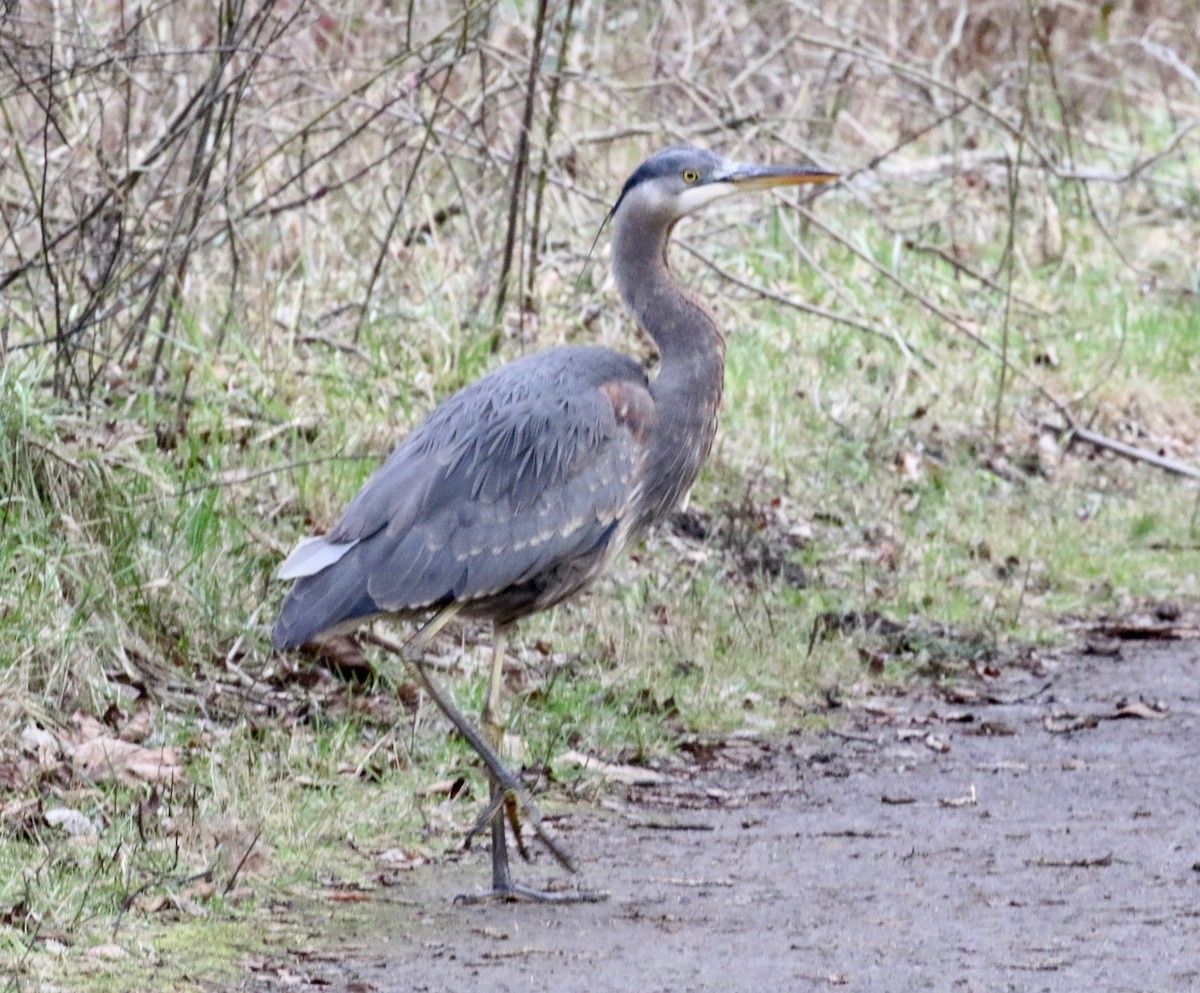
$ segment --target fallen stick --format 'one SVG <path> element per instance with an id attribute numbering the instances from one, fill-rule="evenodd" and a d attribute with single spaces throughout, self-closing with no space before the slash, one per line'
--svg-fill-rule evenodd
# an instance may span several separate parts
<path id="1" fill-rule="evenodd" d="M 1094 431 L 1069 424 L 1062 425 L 1042 420 L 1040 427 L 1058 434 L 1069 434 L 1069 443 L 1076 440 L 1083 441 L 1095 447 L 1113 452 L 1135 461 L 1140 461 L 1173 473 L 1200 480 L 1200 469 L 1190 464 L 1155 453 L 1145 449 L 1130 445 Z"/>

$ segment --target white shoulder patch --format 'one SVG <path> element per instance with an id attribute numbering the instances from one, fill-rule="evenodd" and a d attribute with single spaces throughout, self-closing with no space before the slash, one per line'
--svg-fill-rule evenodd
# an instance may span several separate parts
<path id="1" fill-rule="evenodd" d="M 303 539 L 287 557 L 278 569 L 277 576 L 281 579 L 296 579 L 317 574 L 337 562 L 359 542 L 334 543 L 328 542 L 322 535 Z"/>

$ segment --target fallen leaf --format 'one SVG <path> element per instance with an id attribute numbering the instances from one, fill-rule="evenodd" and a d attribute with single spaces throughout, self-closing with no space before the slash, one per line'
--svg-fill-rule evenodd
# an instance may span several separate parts
<path id="1" fill-rule="evenodd" d="M 574 750 L 570 750 L 557 756 L 552 763 L 553 766 L 566 765 L 580 768 L 584 771 L 598 775 L 605 779 L 631 786 L 654 785 L 669 781 L 670 777 L 654 770 L 643 767 L 608 763 Z"/>
<path id="2" fill-rule="evenodd" d="M 896 470 L 905 478 L 911 480 L 921 479 L 924 459 L 921 452 L 909 451 L 903 451 L 897 455 L 895 462 Z"/>
<path id="3" fill-rule="evenodd" d="M 19 737 L 21 747 L 24 752 L 36 758 L 41 766 L 52 764 L 59 758 L 61 750 L 58 740 L 54 735 L 33 723 L 29 722 L 22 730 Z"/>
<path id="4" fill-rule="evenodd" d="M 245 824 L 235 818 L 227 817 L 204 822 L 204 831 L 218 849 L 222 868 L 240 875 L 253 875 L 268 869 L 274 856 L 274 848 L 263 840 L 261 828 Z"/>
<path id="5" fill-rule="evenodd" d="M 209 911 L 204 907 L 184 894 L 168 896 L 171 902 L 177 910 L 192 917 L 200 918 L 208 916 Z"/>
<path id="6" fill-rule="evenodd" d="M 37 797 L 16 799 L 0 807 L 0 826 L 7 832 L 12 832 L 20 836 L 31 836 L 40 825 L 41 800 Z"/>
<path id="7" fill-rule="evenodd" d="M 957 808 L 977 805 L 977 799 L 976 786 L 972 784 L 968 795 L 962 797 L 950 798 L 938 797 L 938 803 L 942 806 L 952 808 Z"/>
<path id="8" fill-rule="evenodd" d="M 923 741 L 926 747 L 938 753 L 946 753 L 950 751 L 950 744 L 941 736 L 930 733 L 924 737 Z"/>
<path id="9" fill-rule="evenodd" d="M 44 819 L 49 826 L 60 828 L 67 834 L 73 837 L 92 835 L 97 833 L 97 829 L 94 823 L 85 815 L 76 809 L 68 808 L 55 808 L 44 813 Z"/>
<path id="10" fill-rule="evenodd" d="M 116 779 L 126 782 L 170 783 L 183 774 L 176 751 L 170 748 L 150 749 L 104 735 L 77 745 L 71 757 L 76 771 L 94 781 Z"/>
<path id="11" fill-rule="evenodd" d="M 129 953 L 119 945 L 113 944 L 102 944 L 93 947 L 87 950 L 86 955 L 88 958 L 109 960 L 110 961 L 122 959 L 128 957 Z"/>
<path id="12" fill-rule="evenodd" d="M 1093 715 L 1079 715 L 1063 713 L 1057 713 L 1052 715 L 1044 715 L 1043 720 L 1043 727 L 1049 732 L 1055 734 L 1064 734 L 1083 729 L 1090 729 L 1098 726 L 1099 720 Z"/>
<path id="13" fill-rule="evenodd" d="M 425 863 L 425 859 L 418 855 L 414 855 L 400 848 L 391 848 L 377 855 L 377 860 L 393 869 L 410 869 Z"/>
<path id="14" fill-rule="evenodd" d="M 466 783 L 465 777 L 460 776 L 453 779 L 438 781 L 416 790 L 414 796 L 421 797 L 444 795 L 452 799 L 457 797 Z"/>
<path id="15" fill-rule="evenodd" d="M 896 545 L 892 541 L 885 539 L 879 543 L 876 552 L 876 561 L 882 568 L 890 572 L 897 572 L 898 564 L 898 551 Z"/>
<path id="16" fill-rule="evenodd" d="M 150 736 L 153 731 L 153 716 L 148 705 L 139 703 L 133 716 L 121 727 L 119 735 L 122 740 L 135 743 L 140 743 Z"/>
<path id="17" fill-rule="evenodd" d="M 74 719 L 79 730 L 66 745 L 69 751 L 72 765 L 79 774 L 94 781 L 116 779 L 128 783 L 146 782 L 155 783 L 170 783 L 182 776 L 182 768 L 175 748 L 149 749 L 137 744 L 112 737 L 96 719 L 76 712 Z"/>
<path id="18" fill-rule="evenodd" d="M 1114 717 L 1120 719 L 1128 718 L 1154 720 L 1163 720 L 1167 715 L 1163 712 L 1141 701 L 1126 701 L 1118 704 L 1115 712 Z"/>
<path id="19" fill-rule="evenodd" d="M 215 892 L 215 886 L 211 881 L 205 880 L 201 880 L 183 890 L 179 895 L 181 899 L 188 900 L 209 900 Z"/>

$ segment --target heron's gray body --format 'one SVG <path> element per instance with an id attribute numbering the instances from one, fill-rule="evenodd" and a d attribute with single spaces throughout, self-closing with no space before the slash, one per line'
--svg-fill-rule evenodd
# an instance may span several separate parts
<path id="1" fill-rule="evenodd" d="M 830 180 L 833 174 L 806 167 L 758 167 L 730 162 L 704 150 L 682 147 L 652 155 L 628 180 L 614 209 L 614 272 L 623 300 L 659 347 L 660 365 L 652 382 L 632 358 L 603 348 L 560 347 L 506 365 L 447 399 L 398 447 L 363 487 L 328 534 L 305 541 L 284 562 L 279 576 L 295 581 L 271 635 L 277 649 L 294 647 L 355 625 L 374 615 L 434 615 L 409 644 L 424 646 L 456 611 L 491 618 L 495 623 L 491 677 L 479 734 L 429 679 L 418 658 L 410 658 L 423 685 L 484 761 L 491 779 L 491 821 L 494 896 L 557 898 L 518 887 L 510 879 L 501 806 L 523 789 L 497 756 L 504 732 L 498 708 L 507 628 L 511 622 L 567 598 L 588 584 L 631 537 L 668 513 L 689 490 L 711 449 L 722 391 L 726 344 L 709 310 L 673 278 L 667 262 L 667 244 L 678 219 L 714 200 L 745 189 Z M 565 866 L 571 861 L 537 828 Z M 521 802 L 535 824 L 539 823 L 526 799 Z"/>
<path id="2" fill-rule="evenodd" d="M 516 361 L 471 384 L 440 405 L 391 455 L 364 486 L 329 533 L 301 547 L 280 573 L 298 578 L 272 635 L 277 648 L 300 645 L 326 632 L 380 613 L 413 614 L 461 601 L 464 612 L 491 617 L 503 623 L 550 606 L 582 587 L 609 561 L 638 521 L 636 512 L 652 412 L 646 375 L 631 358 L 602 348 L 560 347 Z"/>

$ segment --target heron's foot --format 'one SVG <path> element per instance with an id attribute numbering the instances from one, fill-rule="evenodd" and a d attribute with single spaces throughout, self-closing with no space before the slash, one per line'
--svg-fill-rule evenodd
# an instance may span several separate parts
<path id="1" fill-rule="evenodd" d="M 512 829 L 519 853 L 524 861 L 530 861 L 530 855 L 521 833 L 519 816 L 522 811 L 539 838 L 562 866 L 572 873 L 577 871 L 571 856 L 556 837 L 549 833 L 538 811 L 520 781 L 510 773 L 507 780 L 498 782 L 488 803 L 468 832 L 464 840 L 464 847 L 469 849 L 474 838 L 500 818 L 502 808 Z"/>
<path id="2" fill-rule="evenodd" d="M 494 902 L 512 903 L 519 902 L 565 904 L 604 902 L 609 899 L 609 894 L 601 891 L 581 890 L 547 891 L 531 888 L 509 881 L 506 885 L 494 886 L 492 890 L 483 893 L 461 894 L 455 897 L 455 904 L 478 904 Z"/>
<path id="3" fill-rule="evenodd" d="M 492 889 L 487 893 L 456 896 L 455 903 L 510 902 L 555 903 L 592 903 L 607 899 L 607 894 L 584 890 L 565 890 L 543 891 L 515 883 L 511 875 L 508 854 L 507 828 L 511 826 L 522 855 L 527 861 L 529 857 L 522 843 L 518 814 L 523 808 L 530 821 L 561 863 L 573 871 L 574 867 L 556 840 L 542 832 L 540 818 L 526 795 L 519 795 L 498 777 L 492 781 L 490 802 L 468 836 L 468 841 L 485 826 L 490 826 L 491 835 Z"/>

